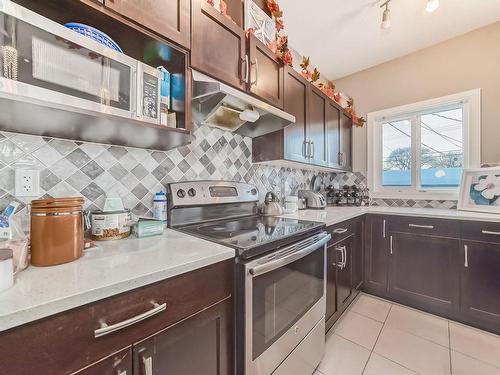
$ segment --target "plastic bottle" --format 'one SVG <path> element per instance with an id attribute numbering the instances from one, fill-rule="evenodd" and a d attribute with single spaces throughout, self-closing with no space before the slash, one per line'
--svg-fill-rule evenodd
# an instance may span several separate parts
<path id="1" fill-rule="evenodd" d="M 155 219 L 161 220 L 165 223 L 167 223 L 167 200 L 166 193 L 165 193 L 161 191 L 155 194 L 153 204 L 153 215 Z"/>

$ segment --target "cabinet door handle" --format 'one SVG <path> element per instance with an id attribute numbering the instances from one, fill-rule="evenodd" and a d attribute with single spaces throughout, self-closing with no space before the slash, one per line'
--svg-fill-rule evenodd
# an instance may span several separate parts
<path id="1" fill-rule="evenodd" d="M 144 368 L 144 375 L 153 375 L 153 361 L 152 357 L 143 357 L 142 360 Z"/>
<path id="2" fill-rule="evenodd" d="M 424 225 L 412 224 L 407 225 L 410 227 L 417 228 L 430 229 L 434 229 L 434 226 L 430 225 Z"/>
<path id="3" fill-rule="evenodd" d="M 482 230 L 482 234 L 496 235 L 500 235 L 500 232 L 490 231 L 486 230 Z"/>
<path id="4" fill-rule="evenodd" d="M 306 157 L 310 159 L 311 157 L 311 142 L 309 141 L 305 142 L 307 143 L 307 155 Z"/>
<path id="5" fill-rule="evenodd" d="M 338 268 L 342 269 L 343 263 L 343 252 L 341 247 L 336 247 L 335 249 L 341 253 L 341 258 L 340 262 L 336 264 Z"/>
<path id="6" fill-rule="evenodd" d="M 249 74 L 250 72 L 248 55 L 245 55 L 242 59 L 242 82 L 248 83 L 249 81 Z M 244 75 L 243 72 L 243 68 L 244 70 Z"/>
<path id="7" fill-rule="evenodd" d="M 308 146 L 306 146 L 307 142 L 305 139 L 302 144 L 302 156 L 303 154 L 304 158 L 307 158 L 307 151 L 306 147 Z"/>
<path id="8" fill-rule="evenodd" d="M 101 337 L 111 333 L 122 329 L 135 324 L 139 322 L 149 318 L 165 310 L 166 310 L 166 302 L 160 305 L 155 302 L 152 302 L 153 307 L 154 308 L 144 313 L 140 314 L 128 319 L 117 323 L 112 325 L 108 325 L 104 322 L 101 322 L 101 328 L 94 331 L 95 338 Z"/>
<path id="9" fill-rule="evenodd" d="M 340 234 L 346 233 L 348 230 L 349 229 L 342 228 L 338 228 L 334 230 L 333 229 L 333 233 Z"/>
<path id="10" fill-rule="evenodd" d="M 393 252 L 393 237 L 391 234 L 390 239 L 390 253 L 392 256 Z"/>
<path id="11" fill-rule="evenodd" d="M 383 222 L 383 237 L 385 240 L 386 236 L 386 219 L 384 219 Z"/>
<path id="12" fill-rule="evenodd" d="M 347 254 L 346 250 L 347 250 L 346 246 L 343 246 L 343 252 L 344 256 L 343 269 L 346 267 L 347 263 Z"/>
<path id="13" fill-rule="evenodd" d="M 468 263 L 468 245 L 464 245 L 464 267 L 467 268 L 468 268 L 469 264 Z"/>
<path id="14" fill-rule="evenodd" d="M 311 157 L 314 158 L 315 151 L 314 142 L 312 141 L 310 142 L 311 146 L 311 155 L 312 153 Z"/>

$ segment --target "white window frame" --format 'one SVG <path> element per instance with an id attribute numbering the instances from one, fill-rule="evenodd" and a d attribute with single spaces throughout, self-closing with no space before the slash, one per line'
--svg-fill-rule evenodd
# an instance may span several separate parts
<path id="1" fill-rule="evenodd" d="M 481 157 L 481 88 L 455 94 L 392 108 L 370 113 L 367 116 L 368 138 L 367 147 L 368 165 L 368 184 L 371 191 L 370 196 L 374 198 L 426 199 L 433 200 L 458 200 L 460 187 L 450 190 L 436 189 L 424 190 L 415 188 L 420 177 L 416 167 L 419 163 L 420 156 L 415 150 L 415 144 L 420 143 L 420 135 L 416 132 L 417 126 L 412 126 L 412 151 L 414 156 L 412 162 L 412 187 L 382 187 L 383 158 L 382 124 L 388 121 L 396 121 L 400 119 L 407 119 L 437 109 L 449 106 L 463 105 L 463 134 L 464 168 L 479 168 Z"/>

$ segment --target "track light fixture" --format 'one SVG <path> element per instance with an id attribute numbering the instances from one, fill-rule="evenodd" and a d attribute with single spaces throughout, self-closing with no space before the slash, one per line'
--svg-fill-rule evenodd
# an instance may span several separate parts
<path id="1" fill-rule="evenodd" d="M 391 23 L 390 14 L 389 4 L 391 0 L 386 0 L 381 6 L 380 4 L 380 8 L 385 8 L 383 12 L 381 26 L 383 29 L 387 29 L 391 27 Z"/>
<path id="2" fill-rule="evenodd" d="M 384 8 L 382 16 L 381 28 L 383 29 L 387 29 L 391 27 L 391 15 L 389 7 L 390 3 L 393 0 L 379 0 L 383 2 L 382 3 L 379 8 Z M 435 11 L 439 6 L 441 1 L 437 0 L 427 0 L 426 8 L 425 8 L 427 12 L 431 13 Z"/>

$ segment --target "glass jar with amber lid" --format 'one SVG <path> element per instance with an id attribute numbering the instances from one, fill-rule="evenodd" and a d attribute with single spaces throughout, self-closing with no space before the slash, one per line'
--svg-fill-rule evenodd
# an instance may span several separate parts
<path id="1" fill-rule="evenodd" d="M 81 197 L 71 197 L 69 198 L 57 198 L 33 200 L 31 206 L 31 263 L 35 266 L 50 266 L 69 262 L 79 258 L 83 255 L 84 241 L 83 212 L 83 207 L 84 199 Z"/>

